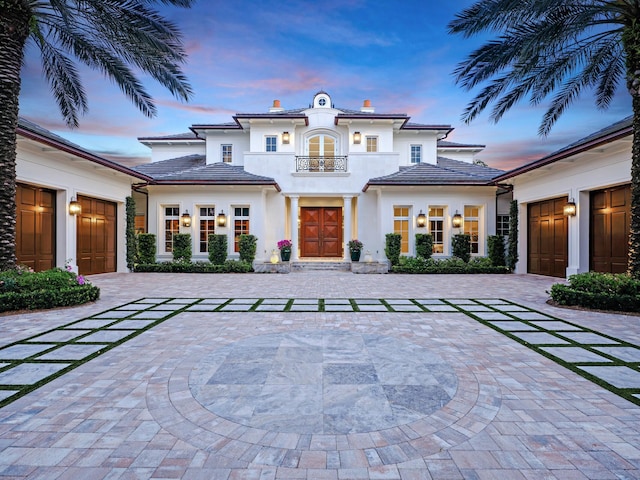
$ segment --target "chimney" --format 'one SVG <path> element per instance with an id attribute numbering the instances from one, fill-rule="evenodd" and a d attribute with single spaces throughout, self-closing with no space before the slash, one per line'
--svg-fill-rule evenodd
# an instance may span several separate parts
<path id="1" fill-rule="evenodd" d="M 273 101 L 273 105 L 269 110 L 270 113 L 279 112 L 281 112 L 285 110 L 281 107 L 281 103 L 280 100 L 277 99 Z"/>
<path id="2" fill-rule="evenodd" d="M 371 106 L 371 102 L 369 99 L 365 99 L 363 105 L 361 108 L 361 112 L 366 113 L 373 113 L 375 110 L 375 108 Z"/>

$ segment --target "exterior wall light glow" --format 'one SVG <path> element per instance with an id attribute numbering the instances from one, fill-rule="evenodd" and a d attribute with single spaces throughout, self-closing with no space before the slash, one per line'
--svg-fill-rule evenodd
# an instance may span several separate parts
<path id="1" fill-rule="evenodd" d="M 217 225 L 221 227 L 224 227 L 226 224 L 226 215 L 225 215 L 223 210 L 221 210 L 221 211 L 217 216 Z"/>
<path id="2" fill-rule="evenodd" d="M 284 131 L 282 135 L 282 143 L 285 144 L 289 144 L 290 142 L 290 136 L 289 132 Z"/>
<path id="3" fill-rule="evenodd" d="M 563 210 L 564 215 L 567 216 L 575 216 L 577 212 L 577 208 L 575 203 L 572 198 L 568 203 L 564 205 Z"/>
<path id="4" fill-rule="evenodd" d="M 80 214 L 82 210 L 80 202 L 79 202 L 74 198 L 76 197 L 72 197 L 70 202 L 69 205 L 69 214 L 74 216 Z"/>
<path id="5" fill-rule="evenodd" d="M 353 143 L 356 144 L 360 144 L 361 142 L 361 134 L 359 131 L 355 131 L 353 137 Z"/>
<path id="6" fill-rule="evenodd" d="M 191 217 L 188 212 L 189 211 L 184 211 L 186 212 L 181 215 L 181 222 L 184 227 L 190 227 L 191 225 Z"/>
<path id="7" fill-rule="evenodd" d="M 463 217 L 456 211 L 452 218 L 452 227 L 455 228 L 460 228 L 462 225 Z"/>
<path id="8" fill-rule="evenodd" d="M 426 225 L 426 215 L 420 209 L 420 213 L 417 216 L 417 220 L 416 220 L 418 229 L 419 228 L 424 228 Z"/>

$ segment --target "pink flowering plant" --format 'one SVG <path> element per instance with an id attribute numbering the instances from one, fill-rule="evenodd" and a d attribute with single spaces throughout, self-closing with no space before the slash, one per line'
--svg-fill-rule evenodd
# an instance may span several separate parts
<path id="1" fill-rule="evenodd" d="M 348 242 L 348 246 L 350 251 L 353 252 L 360 252 L 363 248 L 363 243 L 357 239 L 353 239 Z"/>
<path id="2" fill-rule="evenodd" d="M 277 248 L 281 251 L 291 251 L 292 245 L 292 244 L 291 240 L 287 240 L 285 239 L 277 242 Z"/>

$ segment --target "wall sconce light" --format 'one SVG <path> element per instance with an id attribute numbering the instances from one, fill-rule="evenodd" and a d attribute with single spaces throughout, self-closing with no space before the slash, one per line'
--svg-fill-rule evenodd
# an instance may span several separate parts
<path id="1" fill-rule="evenodd" d="M 226 223 L 226 215 L 225 215 L 223 210 L 221 210 L 221 211 L 217 216 L 217 225 L 221 227 L 225 227 Z"/>
<path id="2" fill-rule="evenodd" d="M 463 217 L 456 211 L 452 218 L 452 227 L 455 228 L 460 228 L 462 225 Z"/>
<path id="3" fill-rule="evenodd" d="M 568 203 L 564 205 L 563 210 L 564 215 L 567 216 L 575 216 L 577 212 L 577 208 L 575 203 L 572 198 Z"/>
<path id="4" fill-rule="evenodd" d="M 184 227 L 190 227 L 191 225 L 191 217 L 188 212 L 188 210 L 186 211 L 181 216 L 181 222 Z"/>
<path id="5" fill-rule="evenodd" d="M 69 205 L 69 214 L 74 216 L 80 214 L 82 210 L 80 202 L 79 202 L 74 198 L 76 197 L 72 197 L 70 202 Z"/>
<path id="6" fill-rule="evenodd" d="M 289 132 L 284 131 L 282 135 L 282 143 L 285 144 L 289 144 L 290 142 L 290 136 Z"/>
<path id="7" fill-rule="evenodd" d="M 421 209 L 420 212 L 417 216 L 417 227 L 420 228 L 424 228 L 426 225 L 426 216 Z"/>
<path id="8" fill-rule="evenodd" d="M 361 134 L 359 131 L 355 131 L 353 137 L 353 143 L 356 144 L 360 144 L 361 142 Z"/>

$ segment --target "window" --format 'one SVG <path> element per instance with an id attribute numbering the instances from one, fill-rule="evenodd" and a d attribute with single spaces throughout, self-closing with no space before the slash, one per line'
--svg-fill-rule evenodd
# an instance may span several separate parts
<path id="1" fill-rule="evenodd" d="M 240 235 L 245 234 L 249 234 L 249 207 L 234 207 L 234 252 L 239 252 L 239 239 Z"/>
<path id="2" fill-rule="evenodd" d="M 394 207 L 394 233 L 402 235 L 401 244 L 401 253 L 405 254 L 409 254 L 409 207 Z"/>
<path id="3" fill-rule="evenodd" d="M 366 139 L 366 144 L 367 152 L 377 152 L 378 150 L 378 137 L 374 136 L 367 136 Z"/>
<path id="4" fill-rule="evenodd" d="M 421 161 L 421 145 L 411 145 L 411 157 L 410 159 L 411 163 L 420 163 Z"/>
<path id="5" fill-rule="evenodd" d="M 276 152 L 277 150 L 277 137 L 275 136 L 266 136 L 266 152 Z"/>
<path id="6" fill-rule="evenodd" d="M 178 206 L 168 206 L 164 208 L 164 253 L 171 253 L 173 250 L 173 238 L 175 234 L 179 233 L 179 223 L 180 219 L 179 208 Z"/>
<path id="7" fill-rule="evenodd" d="M 510 220 L 510 215 L 502 215 L 498 214 L 496 221 L 496 231 L 497 235 L 504 236 L 509 236 Z"/>
<path id="8" fill-rule="evenodd" d="M 231 163 L 232 161 L 232 145 L 228 144 L 224 145 L 221 145 L 222 155 L 222 161 L 225 163 Z"/>
<path id="9" fill-rule="evenodd" d="M 200 229 L 199 240 L 199 251 L 202 253 L 208 252 L 208 241 L 209 235 L 215 234 L 215 207 L 208 206 L 199 208 L 199 225 Z"/>
<path id="10" fill-rule="evenodd" d="M 479 212 L 480 208 L 476 206 L 464 206 L 464 233 L 470 236 L 471 242 L 471 253 L 475 254 L 479 253 Z"/>
<path id="11" fill-rule="evenodd" d="M 440 254 L 444 253 L 444 207 L 430 206 L 428 210 L 429 224 L 429 232 L 431 233 L 433 241 L 433 254 Z"/>

